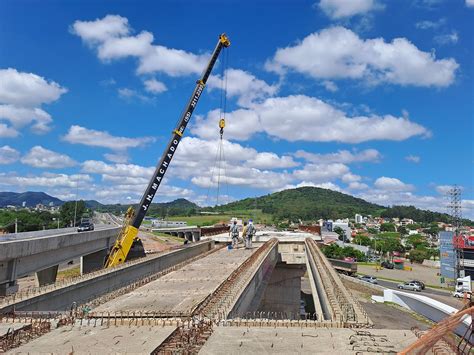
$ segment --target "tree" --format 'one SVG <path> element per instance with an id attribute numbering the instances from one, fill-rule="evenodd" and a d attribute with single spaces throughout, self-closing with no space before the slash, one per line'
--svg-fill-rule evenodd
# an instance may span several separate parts
<path id="1" fill-rule="evenodd" d="M 418 234 L 414 234 L 407 237 L 406 242 L 407 247 L 414 249 L 417 249 L 424 248 L 428 247 L 428 243 L 423 236 L 422 236 Z"/>
<path id="2" fill-rule="evenodd" d="M 365 235 L 364 235 L 359 234 L 355 236 L 352 241 L 353 244 L 357 244 L 365 246 L 370 246 L 372 245 L 372 241 L 371 238 Z"/>
<path id="3" fill-rule="evenodd" d="M 344 242 L 349 242 L 349 241 L 346 235 L 344 230 L 341 228 L 337 226 L 338 227 L 335 227 L 333 231 L 338 234 L 338 239 Z"/>
<path id="4" fill-rule="evenodd" d="M 409 256 L 410 261 L 418 263 L 422 263 L 424 261 L 423 260 L 431 258 L 429 252 L 425 249 L 414 249 L 410 251 Z"/>
<path id="5" fill-rule="evenodd" d="M 63 204 L 60 208 L 60 220 L 63 226 L 71 225 L 74 221 L 74 215 L 76 215 L 76 225 L 78 224 L 86 211 L 85 201 L 81 200 L 77 202 L 77 211 L 76 208 L 76 201 L 70 201 Z"/>
<path id="6" fill-rule="evenodd" d="M 383 223 L 380 227 L 380 231 L 384 232 L 396 232 L 396 228 L 394 224 L 392 223 Z"/>
<path id="7" fill-rule="evenodd" d="M 408 231 L 406 227 L 405 226 L 401 226 L 398 228 L 398 232 L 402 235 L 401 236 L 407 235 L 408 233 Z"/>

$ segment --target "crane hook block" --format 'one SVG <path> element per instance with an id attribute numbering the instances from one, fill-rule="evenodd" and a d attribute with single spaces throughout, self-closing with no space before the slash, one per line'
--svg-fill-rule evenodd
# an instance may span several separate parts
<path id="1" fill-rule="evenodd" d="M 225 119 L 221 118 L 223 119 L 220 119 L 219 124 L 219 128 L 221 129 L 225 128 Z"/>

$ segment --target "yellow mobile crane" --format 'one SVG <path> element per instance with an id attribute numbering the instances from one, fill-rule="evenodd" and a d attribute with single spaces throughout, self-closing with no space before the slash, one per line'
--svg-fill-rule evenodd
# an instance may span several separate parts
<path id="1" fill-rule="evenodd" d="M 123 227 L 114 245 L 111 249 L 108 257 L 105 263 L 105 267 L 108 268 L 123 263 L 129 254 L 132 245 L 136 245 L 143 250 L 142 242 L 137 236 L 139 228 L 167 170 L 179 144 L 187 125 L 198 102 L 213 68 L 222 49 L 230 46 L 230 42 L 228 38 L 225 34 L 221 34 L 210 60 L 201 77 L 196 83 L 196 86 L 175 130 L 159 162 L 144 194 L 136 210 L 130 207 L 126 214 Z"/>

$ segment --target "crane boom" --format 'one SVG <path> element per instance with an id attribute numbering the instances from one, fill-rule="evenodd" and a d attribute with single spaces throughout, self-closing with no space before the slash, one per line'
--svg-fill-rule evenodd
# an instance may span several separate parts
<path id="1" fill-rule="evenodd" d="M 104 267 L 111 267 L 122 263 L 125 261 L 133 243 L 137 238 L 138 230 L 159 187 L 179 144 L 187 125 L 198 102 L 213 68 L 222 49 L 230 46 L 230 42 L 228 38 L 225 34 L 221 34 L 207 66 L 204 71 L 200 79 L 196 81 L 196 86 L 183 113 L 163 154 L 159 162 L 140 202 L 129 222 L 125 224 L 109 254 Z"/>

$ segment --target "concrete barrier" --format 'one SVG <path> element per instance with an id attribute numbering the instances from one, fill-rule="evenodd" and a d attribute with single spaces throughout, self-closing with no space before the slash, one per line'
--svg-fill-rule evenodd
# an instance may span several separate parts
<path id="1" fill-rule="evenodd" d="M 46 292 L 23 299 L 5 305 L 0 303 L 0 313 L 5 313 L 10 312 L 14 309 L 18 311 L 62 311 L 70 309 L 73 303 L 82 304 L 125 286 L 140 279 L 164 270 L 188 259 L 213 249 L 214 242 L 210 241 L 203 242 L 190 244 L 179 249 L 167 252 L 151 257 L 137 260 L 124 264 L 112 269 L 101 270 L 80 278 L 76 279 L 65 285 L 56 288 L 48 286 Z"/>
<path id="2" fill-rule="evenodd" d="M 459 311 L 455 308 L 438 301 L 426 296 L 400 291 L 397 290 L 385 289 L 383 298 L 372 296 L 372 299 L 377 302 L 383 301 L 384 302 L 392 302 L 419 314 L 434 322 L 438 322 L 447 317 Z M 466 334 L 466 330 L 470 327 L 472 320 L 470 316 L 465 316 L 462 323 L 455 329 L 455 333 L 461 337 Z M 471 342 L 474 341 L 474 336 L 471 336 Z"/>

